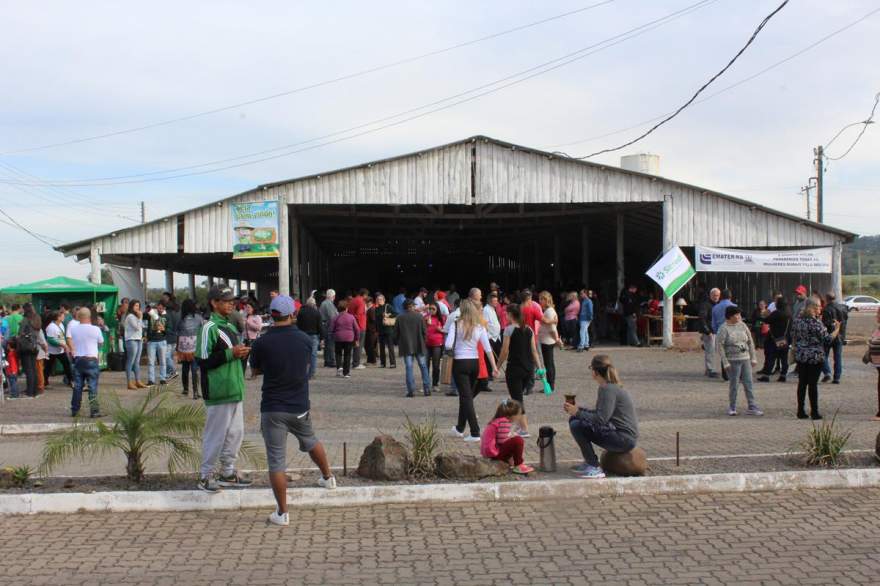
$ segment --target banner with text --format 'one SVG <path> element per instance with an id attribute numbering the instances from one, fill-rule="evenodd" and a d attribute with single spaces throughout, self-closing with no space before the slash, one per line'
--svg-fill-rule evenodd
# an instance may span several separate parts
<path id="1" fill-rule="evenodd" d="M 277 201 L 264 201 L 262 202 L 234 203 L 229 206 L 231 215 L 233 236 L 233 259 L 272 257 L 279 257 L 279 209 Z"/>
<path id="2" fill-rule="evenodd" d="M 645 274 L 654 280 L 663 290 L 666 297 L 672 297 L 689 281 L 694 277 L 695 271 L 688 259 L 679 247 L 674 247 L 665 253 Z"/>
<path id="3" fill-rule="evenodd" d="M 696 270 L 702 272 L 750 272 L 773 273 L 830 273 L 832 269 L 832 248 L 828 247 L 796 250 L 754 250 L 719 248 L 695 246 Z"/>

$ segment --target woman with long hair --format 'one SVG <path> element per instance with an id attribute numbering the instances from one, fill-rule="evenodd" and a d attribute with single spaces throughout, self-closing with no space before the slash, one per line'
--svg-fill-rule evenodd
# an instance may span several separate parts
<path id="1" fill-rule="evenodd" d="M 505 310 L 509 325 L 504 329 L 503 342 L 499 357 L 498 364 L 499 370 L 507 360 L 505 378 L 510 398 L 517 402 L 522 408 L 521 426 L 518 434 L 522 437 L 529 437 L 528 426 L 523 398 L 524 392 L 534 374 L 536 365 L 540 363 L 534 336 L 531 330 L 523 325 L 521 311 L 518 304 L 509 304 Z"/>
<path id="2" fill-rule="evenodd" d="M 547 291 L 542 291 L 539 295 L 539 303 L 543 311 L 543 314 L 538 332 L 538 339 L 540 343 L 544 366 L 546 373 L 546 379 L 549 384 L 551 389 L 555 389 L 555 381 L 556 373 L 554 357 L 554 351 L 556 346 L 562 344 L 561 339 L 557 330 L 558 319 L 558 315 L 555 310 L 552 295 Z"/>
<path id="3" fill-rule="evenodd" d="M 480 431 L 473 403 L 476 394 L 479 371 L 479 352 L 484 351 L 491 366 L 491 371 L 496 378 L 499 374 L 486 329 L 481 323 L 481 309 L 476 302 L 468 299 L 461 302 L 459 318 L 449 325 L 445 348 L 453 352 L 452 376 L 455 381 L 459 396 L 459 407 L 458 422 L 452 429 L 452 435 L 474 442 L 480 441 Z M 464 432 L 466 424 L 470 429 L 470 435 L 466 437 Z"/>
<path id="4" fill-rule="evenodd" d="M 143 348 L 144 327 L 143 314 L 140 301 L 133 298 L 129 303 L 128 310 L 124 320 L 124 343 L 126 351 L 126 379 L 128 389 L 133 390 L 144 388 L 148 386 L 139 381 L 140 369 L 140 361 Z"/>
<path id="5" fill-rule="evenodd" d="M 638 440 L 638 423 L 633 402 L 629 394 L 624 390 L 618 373 L 607 355 L 599 354 L 592 359 L 590 367 L 593 379 L 598 385 L 598 395 L 595 409 L 579 408 L 574 401 L 563 403 L 563 410 L 570 416 L 569 423 L 571 433 L 581 451 L 585 462 L 574 468 L 579 477 L 589 479 L 604 478 L 605 474 L 599 464 L 599 460 L 593 448 L 594 444 L 610 452 L 628 452 L 635 448 Z"/>
<path id="6" fill-rule="evenodd" d="M 197 335 L 205 320 L 198 311 L 195 302 L 191 299 L 185 299 L 181 308 L 181 317 L 178 325 L 177 360 L 181 363 L 183 396 L 187 396 L 189 392 L 189 382 L 191 377 L 192 385 L 192 400 L 200 399 L 199 385 L 200 377 L 199 367 L 194 358 Z"/>
<path id="7" fill-rule="evenodd" d="M 23 308 L 23 317 L 18 331 L 17 350 L 22 367 L 26 377 L 26 395 L 32 398 L 36 397 L 38 385 L 36 360 L 38 351 L 39 335 L 42 325 L 42 321 L 31 303 L 24 303 Z"/>
<path id="8" fill-rule="evenodd" d="M 765 338 L 764 345 L 764 351 L 765 357 L 761 375 L 757 380 L 761 382 L 770 382 L 770 376 L 774 371 L 774 367 L 778 362 L 779 368 L 778 382 L 786 382 L 788 370 L 788 358 L 789 336 L 791 324 L 791 316 L 787 301 L 780 296 L 776 301 L 774 310 L 766 318 L 766 323 L 769 327 L 769 332 Z"/>
<path id="9" fill-rule="evenodd" d="M 798 376 L 797 399 L 797 418 L 802 419 L 810 418 L 814 420 L 822 419 L 818 405 L 818 382 L 825 359 L 825 347 L 835 339 L 840 331 L 841 323 L 835 320 L 833 329 L 830 333 L 820 319 L 821 305 L 817 299 L 811 297 L 806 299 L 800 316 L 794 319 L 791 328 L 791 336 Z M 805 396 L 809 393 L 811 412 L 809 416 L 805 413 Z"/>
<path id="10" fill-rule="evenodd" d="M 439 390 L 441 359 L 443 351 L 444 339 L 442 330 L 444 322 L 440 314 L 437 302 L 429 302 L 426 307 L 425 317 L 426 331 L 426 336 L 425 340 L 428 353 L 427 358 L 432 371 L 432 392 L 438 392 Z"/>

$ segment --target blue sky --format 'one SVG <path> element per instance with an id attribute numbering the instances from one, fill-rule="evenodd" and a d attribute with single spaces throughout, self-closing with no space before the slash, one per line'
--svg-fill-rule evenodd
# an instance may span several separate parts
<path id="1" fill-rule="evenodd" d="M 112 2 L 9 3 L 0 22 L 0 153 L 134 127 L 284 91 L 473 39 L 599 2 L 449 2 L 440 3 L 158 2 L 140 5 Z M 211 174 L 156 182 L 58 189 L 0 184 L 0 208 L 30 229 L 65 243 L 130 224 L 140 200 L 146 200 L 148 219 L 229 195 L 258 184 L 345 166 L 481 134 L 537 147 L 580 155 L 618 144 L 639 134 L 637 130 L 576 144 L 571 143 L 624 128 L 674 109 L 731 58 L 762 18 L 780 3 L 775 0 L 718 0 L 667 25 L 546 74 L 461 105 L 389 129 L 287 157 Z M 621 0 L 521 31 L 380 72 L 266 102 L 140 132 L 55 148 L 0 155 L 0 181 L 14 176 L 13 168 L 45 180 L 82 179 L 152 172 L 226 158 L 305 140 L 389 115 L 476 87 L 592 44 L 692 4 L 695 0 Z M 812 147 L 826 143 L 843 125 L 866 118 L 880 85 L 876 57 L 880 52 L 880 12 L 806 54 L 766 74 L 692 108 L 635 147 L 594 159 L 616 165 L 621 154 L 652 152 L 661 155 L 661 175 L 723 191 L 795 214 L 805 214 L 804 198 L 798 192 L 812 174 Z M 794 0 L 765 29 L 752 47 L 709 92 L 747 77 L 880 6 L 880 1 L 831 2 Z M 876 125 L 844 160 L 830 163 L 826 177 L 826 222 L 859 233 L 880 233 L 880 165 L 880 124 Z M 0 243 L 5 259 L 0 286 L 60 274 L 83 277 L 88 270 L 17 230 L 0 224 Z M 856 135 L 855 127 L 832 144 L 831 155 L 840 154 Z"/>

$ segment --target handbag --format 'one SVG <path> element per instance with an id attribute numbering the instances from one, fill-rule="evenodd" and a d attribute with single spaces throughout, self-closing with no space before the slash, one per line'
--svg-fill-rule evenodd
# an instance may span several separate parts
<path id="1" fill-rule="evenodd" d="M 456 335 L 453 341 L 452 353 L 443 355 L 441 362 L 441 384 L 451 384 L 452 380 L 452 370 L 454 359 L 455 346 L 456 346 L 458 334 L 458 329 L 456 329 Z"/>
<path id="2" fill-rule="evenodd" d="M 396 325 L 396 321 L 397 317 L 392 315 L 389 315 L 387 311 L 383 310 L 382 322 L 383 326 L 388 327 L 393 327 Z"/>
<path id="3" fill-rule="evenodd" d="M 785 349 L 788 345 L 788 334 L 791 321 L 789 320 L 786 326 L 785 332 L 783 336 L 779 338 L 775 338 L 774 341 L 775 344 L 778 349 Z"/>

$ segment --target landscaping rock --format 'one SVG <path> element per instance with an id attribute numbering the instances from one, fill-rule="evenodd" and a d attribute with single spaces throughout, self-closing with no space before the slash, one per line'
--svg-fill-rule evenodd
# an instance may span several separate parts
<path id="1" fill-rule="evenodd" d="M 443 453 L 435 457 L 436 472 L 438 476 L 449 479 L 474 480 L 495 476 L 503 476 L 509 473 L 509 467 L 507 463 L 496 460 L 458 453 Z"/>
<path id="2" fill-rule="evenodd" d="M 15 486 L 14 476 L 14 472 L 13 468 L 9 467 L 0 468 L 0 488 L 10 488 Z"/>
<path id="3" fill-rule="evenodd" d="M 600 464 L 604 471 L 619 476 L 642 476 L 646 475 L 648 468 L 647 458 L 644 450 L 639 447 L 637 447 L 628 452 L 611 452 L 605 451 L 600 458 Z"/>
<path id="4" fill-rule="evenodd" d="M 875 456 L 878 461 L 880 461 L 880 433 L 878 433 L 875 443 Z"/>
<path id="5" fill-rule="evenodd" d="M 407 479 L 410 462 L 409 453 L 405 446 L 389 435 L 378 435 L 365 449 L 361 457 L 357 471 L 359 476 L 374 480 L 393 481 Z"/>

